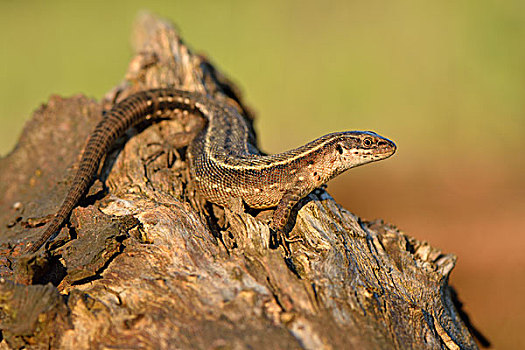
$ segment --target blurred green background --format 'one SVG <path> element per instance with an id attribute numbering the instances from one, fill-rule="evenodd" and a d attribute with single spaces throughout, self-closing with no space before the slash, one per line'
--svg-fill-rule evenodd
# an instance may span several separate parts
<path id="1" fill-rule="evenodd" d="M 256 126 L 262 150 L 274 153 L 303 143 L 329 132 L 353 129 L 374 130 L 396 141 L 400 149 L 394 159 L 358 169 L 337 179 L 329 188 L 339 202 L 355 213 L 371 219 L 381 216 L 413 235 L 460 257 L 451 279 L 474 323 L 492 340 L 496 347 L 510 349 L 525 345 L 519 330 L 525 326 L 525 259 L 524 254 L 525 196 L 523 147 L 525 143 L 525 4 L 524 0 L 496 1 L 485 0 L 424 2 L 413 0 L 395 1 L 185 1 L 4 1 L 0 2 L 0 155 L 6 155 L 14 146 L 24 124 L 34 110 L 52 94 L 68 96 L 81 93 L 98 99 L 122 80 L 132 54 L 129 42 L 132 24 L 139 10 L 147 9 L 172 20 L 193 50 L 206 54 L 218 68 L 241 87 L 248 104 L 257 112 Z"/>

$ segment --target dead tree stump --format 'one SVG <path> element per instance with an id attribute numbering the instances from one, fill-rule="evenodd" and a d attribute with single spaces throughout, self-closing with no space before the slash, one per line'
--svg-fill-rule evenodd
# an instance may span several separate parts
<path id="1" fill-rule="evenodd" d="M 35 219 L 55 212 L 66 192 L 88 134 L 112 103 L 140 90 L 165 86 L 207 93 L 237 107 L 249 120 L 251 116 L 234 85 L 222 76 L 204 57 L 190 53 L 170 23 L 147 14 L 140 16 L 134 32 L 135 57 L 131 62 L 124 82 L 99 102 L 80 96 L 65 98 L 54 96 L 28 122 L 16 148 L 0 162 L 0 245 L 1 249 L 0 324 L 2 348 L 45 348 L 84 349 L 107 348 L 356 349 L 473 349 L 477 347 L 453 303 L 448 278 L 456 258 L 409 237 L 384 222 L 365 222 L 340 206 L 322 189 L 316 190 L 298 205 L 290 227 L 303 241 L 291 244 L 292 258 L 286 260 L 281 250 L 269 248 L 269 231 L 263 213 L 232 211 L 201 202 L 192 190 L 184 155 L 187 135 L 202 126 L 202 119 L 192 115 L 166 120 L 130 130 L 106 158 L 96 182 L 55 239 L 34 257 L 23 257 L 20 250 L 39 236 L 46 221 Z"/>

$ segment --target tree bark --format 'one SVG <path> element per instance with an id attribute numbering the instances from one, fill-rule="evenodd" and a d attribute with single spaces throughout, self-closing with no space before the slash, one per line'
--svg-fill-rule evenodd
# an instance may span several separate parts
<path id="1" fill-rule="evenodd" d="M 137 91 L 166 85 L 205 93 L 234 105 L 251 121 L 251 116 L 234 85 L 222 76 L 204 57 L 190 53 L 170 23 L 145 13 L 138 19 L 133 36 L 136 54 L 129 67 L 125 80 L 99 103 L 80 95 L 69 98 L 53 96 L 47 104 L 39 108 L 26 126 L 16 148 L 0 162 L 0 263 L 0 326 L 3 348 L 147 348 L 368 349 L 473 349 L 478 348 L 454 305 L 454 293 L 447 283 L 456 258 L 408 236 L 383 221 L 365 222 L 340 206 L 322 188 L 315 191 L 297 205 L 288 228 L 302 240 L 291 244 L 292 258 L 286 259 L 281 249 L 269 247 L 269 230 L 265 220 L 269 212 L 245 212 L 240 203 L 227 210 L 201 201 L 192 189 L 184 154 L 189 138 L 204 123 L 199 116 L 190 115 L 162 121 L 131 130 L 109 153 L 87 197 L 74 210 L 68 223 L 45 250 L 30 258 L 21 255 L 22 249 L 39 236 L 46 221 L 38 219 L 55 212 L 66 192 L 87 136 L 111 104 Z"/>

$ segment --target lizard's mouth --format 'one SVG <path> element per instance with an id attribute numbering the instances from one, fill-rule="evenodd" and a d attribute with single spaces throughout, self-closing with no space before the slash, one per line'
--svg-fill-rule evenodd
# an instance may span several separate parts
<path id="1" fill-rule="evenodd" d="M 394 142 L 391 141 L 387 139 L 382 139 L 384 140 L 378 141 L 377 146 L 376 153 L 381 155 L 385 158 L 392 156 L 396 151 L 397 147 Z"/>

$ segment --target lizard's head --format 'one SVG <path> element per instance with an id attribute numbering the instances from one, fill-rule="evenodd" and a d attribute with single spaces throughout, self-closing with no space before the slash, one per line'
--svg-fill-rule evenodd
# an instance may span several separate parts
<path id="1" fill-rule="evenodd" d="M 372 162 L 387 158 L 394 154 L 396 150 L 396 145 L 392 141 L 373 132 L 369 131 L 350 131 L 340 133 L 341 138 L 337 138 L 333 145 L 333 151 L 339 163 L 339 169 L 341 172 L 351 168 Z"/>

